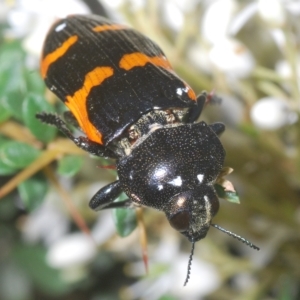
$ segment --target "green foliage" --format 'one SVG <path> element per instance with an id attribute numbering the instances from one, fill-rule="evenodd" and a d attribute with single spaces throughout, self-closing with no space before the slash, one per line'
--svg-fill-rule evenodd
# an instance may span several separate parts
<path id="1" fill-rule="evenodd" d="M 23 100 L 26 90 L 26 76 L 24 76 L 26 71 L 24 64 L 25 53 L 21 46 L 19 41 L 15 41 L 3 44 L 0 50 L 0 72 L 1 76 L 0 85 L 0 104 L 13 116 L 19 120 L 22 120 L 22 106 Z"/>
<path id="2" fill-rule="evenodd" d="M 40 206 L 40 205 L 43 201 L 45 196 L 48 189 L 48 183 L 42 175 L 39 174 L 34 176 L 27 180 L 26 180 L 19 184 L 18 189 L 21 198 L 25 207 L 28 211 L 32 211 L 38 207 Z"/>
<path id="3" fill-rule="evenodd" d="M 54 108 L 42 96 L 38 94 L 30 93 L 25 98 L 23 102 L 23 113 L 22 117 L 26 126 L 36 138 L 45 143 L 49 142 L 53 140 L 57 133 L 57 129 L 56 128 L 40 122 L 36 117 L 35 118 L 36 113 L 45 111 L 48 112 L 54 112 Z"/>
<path id="4" fill-rule="evenodd" d="M 27 144 L 22 142 L 12 141 L 8 141 L 1 144 L 0 149 L 0 158 L 1 162 L 7 166 L 16 170 L 24 168 L 31 164 L 40 154 L 41 152 L 33 147 Z"/>
<path id="5" fill-rule="evenodd" d="M 214 186 L 218 196 L 219 197 L 233 203 L 240 204 L 240 200 L 238 195 L 237 192 L 230 191 L 226 191 L 221 185 L 217 184 L 214 185 Z"/>
<path id="6" fill-rule="evenodd" d="M 26 274 L 38 288 L 38 289 L 42 290 L 50 295 L 62 295 L 67 292 L 69 288 L 68 286 L 60 274 L 59 270 L 50 267 L 46 260 L 46 249 L 40 246 L 26 245 L 23 244 L 15 246 L 12 255 L 14 259 Z"/>
<path id="7" fill-rule="evenodd" d="M 67 155 L 58 161 L 58 170 L 57 168 L 58 174 L 59 174 L 66 177 L 71 177 L 78 173 L 81 168 L 83 162 L 83 158 L 81 156 L 71 155 Z"/>
<path id="8" fill-rule="evenodd" d="M 216 67 L 204 65 L 205 71 L 193 59 L 194 49 L 202 57 L 209 46 L 199 31 L 208 6 L 199 1 L 195 10 L 185 15 L 183 28 L 178 34 L 160 19 L 161 12 L 155 11 L 155 7 L 161 7 L 160 1 L 154 1 L 145 11 L 141 8 L 136 16 L 129 4 L 122 7 L 134 27 L 138 28 L 155 37 L 177 71 L 197 92 L 214 90 L 216 94 L 233 96 L 241 107 L 239 124 L 225 124 L 227 128 L 221 139 L 226 151 L 226 164 L 235 169 L 233 181 L 241 198 L 242 205 L 224 205 L 217 217 L 217 223 L 256 243 L 263 251 L 249 255 L 247 251 L 242 251 L 246 246 L 234 247 L 237 243 L 228 237 L 219 238 L 221 233 L 210 229 L 207 238 L 197 244 L 193 262 L 200 258 L 214 265 L 220 284 L 214 294 L 203 298 L 212 299 L 298 299 L 300 294 L 299 255 L 299 193 L 300 187 L 299 122 L 272 132 L 264 131 L 254 127 L 249 117 L 251 108 L 260 97 L 274 96 L 283 98 L 299 117 L 299 18 L 291 17 L 280 25 L 269 25 L 258 16 L 250 19 L 232 38 L 242 41 L 254 57 L 257 66 L 248 77 L 232 79 Z M 140 260 L 136 253 L 139 246 L 125 245 L 121 250 L 118 243 L 107 241 L 99 251 L 102 256 L 104 246 L 111 257 L 103 257 L 106 264 L 97 265 L 97 259 L 77 270 L 69 270 L 68 275 L 79 272 L 84 280 L 68 281 L 65 270 L 55 270 L 48 265 L 46 259 L 51 228 L 42 234 L 36 226 L 27 240 L 26 231 L 33 221 L 49 189 L 48 181 L 41 171 L 19 184 L 15 190 L 0 200 L 0 298 L 6 300 L 53 299 L 131 299 L 134 289 L 142 294 L 154 290 L 165 289 L 166 275 L 173 281 L 170 264 L 149 264 L 151 274 L 137 283 L 130 259 Z M 43 111 L 61 113 L 65 108 L 62 102 L 51 104 L 45 99 L 45 85 L 37 69 L 29 69 L 26 63 L 29 54 L 23 49 L 21 40 L 6 40 L 3 35 L 3 30 L 9 27 L 1 22 L 0 27 L 0 188 L 16 175 L 20 173 L 55 144 L 58 131 L 53 127 L 43 124 L 35 118 L 35 113 Z M 51 163 L 50 169 L 63 176 L 62 183 L 69 189 L 72 201 L 78 198 L 83 207 L 81 211 L 90 227 L 103 216 L 89 211 L 87 205 L 90 183 L 100 180 L 110 181 L 115 178 L 116 172 L 103 171 L 83 164 L 81 157 L 63 153 L 58 160 Z M 152 254 L 160 242 L 164 242 L 165 235 L 173 233 L 164 217 L 163 222 L 160 214 L 149 209 L 147 216 L 150 225 L 148 229 Z M 118 235 L 128 236 L 137 226 L 135 210 L 131 209 L 115 209 L 113 215 Z M 1 131 L 2 126 L 12 121 L 26 131 L 32 133 L 36 140 L 20 141 Z M 182 250 L 189 249 L 185 239 L 180 239 L 180 234 L 174 232 L 174 236 L 167 239 L 168 243 L 176 238 L 176 244 L 180 250 L 172 258 L 175 264 L 182 257 Z M 238 193 L 225 191 L 221 185 L 215 185 L 219 197 L 234 203 L 239 203 Z M 219 108 L 207 105 L 203 117 L 208 123 L 220 120 L 212 113 Z M 170 300 L 185 299 L 173 294 L 172 287 L 158 300 Z M 220 110 L 227 110 L 227 120 L 235 119 L 225 97 Z M 274 68 L 283 62 L 290 71 L 285 78 Z M 62 211 L 72 233 L 77 230 L 66 209 Z M 280 38 L 280 48 L 271 41 L 275 29 Z M 236 0 L 237 12 L 242 12 L 248 4 Z M 57 195 L 50 199 L 59 207 L 61 199 Z M 245 48 L 241 47 L 236 52 L 242 54 Z M 285 10 L 285 14 L 288 18 L 291 11 Z M 118 200 L 122 201 L 126 198 L 123 194 Z M 239 285 L 241 272 L 243 285 Z M 108 163 L 101 159 L 101 165 Z"/>
<path id="9" fill-rule="evenodd" d="M 122 208 L 118 208 L 113 210 L 113 215 L 116 228 L 118 233 L 121 237 L 125 237 L 129 235 L 136 227 L 137 226 L 136 213 L 134 209 Z M 115 202 L 119 202 L 123 201 L 128 198 L 123 192 L 120 197 Z"/>
<path id="10" fill-rule="evenodd" d="M 11 112 L 10 114 L 9 110 L 6 109 L 0 101 L 0 122 L 3 122 L 9 119 L 11 115 Z"/>

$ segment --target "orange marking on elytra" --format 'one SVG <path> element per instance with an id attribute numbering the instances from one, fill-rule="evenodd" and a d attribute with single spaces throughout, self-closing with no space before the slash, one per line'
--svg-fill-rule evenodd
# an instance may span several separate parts
<path id="1" fill-rule="evenodd" d="M 197 98 L 195 93 L 192 88 L 191 88 L 187 85 L 186 85 L 188 89 L 188 95 L 191 100 L 196 101 Z"/>
<path id="2" fill-rule="evenodd" d="M 100 25 L 93 28 L 93 31 L 98 32 L 100 32 L 110 30 L 120 30 L 128 28 L 127 26 L 118 24 L 106 24 L 104 25 Z"/>
<path id="3" fill-rule="evenodd" d="M 78 39 L 78 36 L 75 35 L 70 37 L 65 41 L 64 41 L 62 45 L 54 50 L 54 51 L 48 54 L 42 59 L 41 64 L 41 69 L 40 67 L 42 77 L 45 78 L 47 74 L 49 66 L 61 57 L 68 51 L 70 47 L 76 43 Z"/>
<path id="4" fill-rule="evenodd" d="M 103 144 L 102 138 L 102 134 L 98 131 L 90 121 L 88 115 L 86 102 L 89 94 L 93 87 L 101 85 L 104 80 L 112 76 L 114 71 L 111 67 L 97 67 L 85 75 L 85 79 L 83 85 L 80 89 L 75 92 L 73 96 L 67 96 L 65 104 L 71 111 L 75 117 L 79 124 L 82 129 L 90 140 L 98 143 Z"/>
<path id="5" fill-rule="evenodd" d="M 142 67 L 146 65 L 148 63 L 170 70 L 172 70 L 172 67 L 169 62 L 163 55 L 159 56 L 151 57 L 146 55 L 146 54 L 138 52 L 137 52 L 129 54 L 125 54 L 121 59 L 119 63 L 119 67 L 128 71 L 129 70 L 135 67 Z"/>

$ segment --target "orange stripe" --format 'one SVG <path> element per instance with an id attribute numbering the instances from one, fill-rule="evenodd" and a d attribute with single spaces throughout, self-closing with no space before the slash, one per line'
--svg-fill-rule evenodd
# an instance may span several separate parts
<path id="1" fill-rule="evenodd" d="M 100 32 L 110 30 L 118 30 L 127 29 L 128 27 L 124 25 L 114 24 L 110 25 L 106 24 L 107 25 L 100 25 L 93 28 L 93 31 L 98 32 Z"/>
<path id="2" fill-rule="evenodd" d="M 157 66 L 162 67 L 169 70 L 173 70 L 170 64 L 167 59 L 163 56 L 159 56 L 151 57 L 148 56 L 143 53 L 137 52 L 129 54 L 125 54 L 121 59 L 119 63 L 119 67 L 124 69 L 128 71 L 129 70 L 135 67 L 142 67 L 149 63 L 153 64 Z"/>
<path id="3" fill-rule="evenodd" d="M 83 85 L 80 89 L 75 92 L 73 96 L 67 96 L 65 104 L 71 111 L 75 117 L 79 124 L 82 129 L 90 140 L 98 143 L 103 144 L 102 138 L 102 134 L 98 131 L 90 121 L 88 115 L 87 108 L 86 104 L 88 96 L 90 92 L 93 87 L 101 85 L 104 80 L 109 77 L 113 75 L 114 70 L 110 67 L 97 67 L 85 75 L 85 79 Z"/>
<path id="4" fill-rule="evenodd" d="M 195 93 L 191 87 L 189 87 L 186 83 L 186 87 L 188 88 L 188 95 L 191 100 L 196 101 L 197 98 Z"/>
<path id="5" fill-rule="evenodd" d="M 69 37 L 63 44 L 52 52 L 46 55 L 44 59 L 41 62 L 41 73 L 43 78 L 45 78 L 47 74 L 48 69 L 52 63 L 53 63 L 58 59 L 64 55 L 72 45 L 76 43 L 78 39 L 78 36 L 74 35 L 74 36 Z"/>

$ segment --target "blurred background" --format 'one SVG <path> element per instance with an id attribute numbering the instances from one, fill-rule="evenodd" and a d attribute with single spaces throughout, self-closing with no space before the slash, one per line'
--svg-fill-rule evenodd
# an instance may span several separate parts
<path id="1" fill-rule="evenodd" d="M 201 0 L 85 0 L 0 0 L 0 300 L 59 299 L 125 300 L 132 299 L 160 300 L 201 299 L 300 299 L 300 173 L 299 147 L 300 69 L 300 1 L 296 0 Z M 166 54 L 177 73 L 192 86 L 197 94 L 204 90 L 215 93 L 221 100 L 206 106 L 201 118 L 210 123 L 222 120 L 227 128 L 221 139 L 227 153 L 225 165 L 235 170 L 227 177 L 234 185 L 239 195 L 240 205 L 220 199 L 221 207 L 213 222 L 250 240 L 261 248 L 259 252 L 212 228 L 205 239 L 197 243 L 189 283 L 183 287 L 191 245 L 186 239 L 170 227 L 163 213 L 146 208 L 139 212 L 122 210 L 94 212 L 89 209 L 88 203 L 93 194 L 104 185 L 115 180 L 114 162 L 92 157 L 81 151 L 53 128 L 39 123 L 34 117 L 36 112 L 43 111 L 62 113 L 66 108 L 45 87 L 39 73 L 39 57 L 44 38 L 51 24 L 57 19 L 73 13 L 105 15 L 112 20 L 125 23 L 139 30 L 157 42 Z M 149 269 L 146 275 L 143 258 L 147 248 Z M 145 229 L 147 233 L 147 246 L 143 234 Z"/>

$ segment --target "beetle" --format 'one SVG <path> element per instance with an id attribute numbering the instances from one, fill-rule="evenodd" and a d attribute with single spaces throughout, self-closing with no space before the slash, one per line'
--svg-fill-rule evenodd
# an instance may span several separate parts
<path id="1" fill-rule="evenodd" d="M 196 122 L 208 97 L 205 92 L 197 96 L 188 84 L 178 77 L 161 49 L 151 40 L 137 31 L 128 27 L 94 15 L 72 15 L 56 22 L 49 31 L 45 41 L 41 59 L 41 74 L 50 90 L 60 98 L 69 109 L 67 117 L 80 127 L 86 136 L 75 137 L 61 118 L 57 115 L 46 113 L 38 113 L 37 117 L 43 122 L 57 127 L 80 148 L 94 155 L 116 159 L 116 167 L 119 179 L 99 190 L 90 201 L 90 207 L 95 210 L 111 208 L 132 208 L 138 206 L 150 207 L 164 212 L 171 226 L 185 236 L 193 244 L 188 267 L 187 284 L 194 248 L 194 244 L 205 237 L 210 226 L 216 227 L 256 249 L 259 249 L 247 240 L 212 223 L 213 218 L 219 210 L 219 202 L 214 185 L 223 167 L 225 151 L 218 137 L 226 129 L 222 123 L 207 124 L 203 121 Z M 124 191 L 128 198 L 122 202 L 113 202 Z"/>

